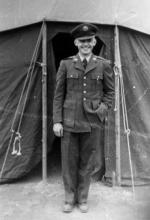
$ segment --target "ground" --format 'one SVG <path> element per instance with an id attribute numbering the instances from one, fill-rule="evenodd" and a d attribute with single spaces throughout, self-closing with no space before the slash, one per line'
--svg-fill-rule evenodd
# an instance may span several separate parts
<path id="1" fill-rule="evenodd" d="M 41 178 L 41 172 L 37 169 L 30 173 L 27 177 L 10 184 L 6 184 L 0 185 L 0 220 L 82 220 L 150 220 L 150 186 L 141 186 L 135 187 L 134 195 L 131 187 L 111 187 L 101 182 L 92 182 L 89 195 L 89 213 L 81 213 L 76 207 L 71 214 L 66 214 L 62 212 L 62 208 L 64 196 L 63 184 L 62 183 L 60 167 L 59 168 L 54 162 L 53 165 L 48 168 L 48 179 L 47 183 L 44 183 Z"/>

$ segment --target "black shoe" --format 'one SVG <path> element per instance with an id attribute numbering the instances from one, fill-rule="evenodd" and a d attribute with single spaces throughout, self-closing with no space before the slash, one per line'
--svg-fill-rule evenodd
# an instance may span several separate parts
<path id="1" fill-rule="evenodd" d="M 78 206 L 79 210 L 83 213 L 87 213 L 88 211 L 88 205 L 85 201 L 85 203 L 82 203 L 78 204 Z"/>
<path id="2" fill-rule="evenodd" d="M 63 212 L 68 213 L 72 212 L 74 207 L 73 204 L 67 203 L 65 203 L 63 207 Z"/>

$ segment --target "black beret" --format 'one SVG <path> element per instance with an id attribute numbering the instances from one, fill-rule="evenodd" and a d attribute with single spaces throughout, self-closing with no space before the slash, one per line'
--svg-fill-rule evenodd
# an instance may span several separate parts
<path id="1" fill-rule="evenodd" d="M 98 31 L 98 29 L 95 25 L 88 23 L 83 23 L 77 26 L 71 31 L 71 35 L 76 39 L 77 38 L 88 37 L 95 36 Z"/>

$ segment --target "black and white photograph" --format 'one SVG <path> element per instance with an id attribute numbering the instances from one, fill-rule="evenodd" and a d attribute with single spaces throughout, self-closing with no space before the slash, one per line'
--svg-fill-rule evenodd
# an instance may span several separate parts
<path id="1" fill-rule="evenodd" d="M 0 220 L 150 220 L 150 214 L 150 15 L 149 11 L 150 2 L 146 0 L 140 1 L 134 0 L 9 0 L 0 0 Z"/>

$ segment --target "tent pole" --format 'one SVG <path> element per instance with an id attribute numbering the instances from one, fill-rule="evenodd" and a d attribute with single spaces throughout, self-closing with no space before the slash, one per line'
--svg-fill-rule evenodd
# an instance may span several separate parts
<path id="1" fill-rule="evenodd" d="M 121 64 L 120 56 L 119 43 L 119 32 L 118 27 L 116 24 L 114 32 L 114 36 L 115 40 L 114 39 L 115 57 L 115 65 L 114 69 L 115 75 L 115 132 L 116 156 L 116 183 L 115 181 L 116 186 L 120 186 L 121 184 L 121 167 L 120 150 L 120 84 L 119 79 Z"/>
<path id="2" fill-rule="evenodd" d="M 43 21 L 43 29 L 42 46 L 42 178 L 43 182 L 47 182 L 47 27 L 45 21 Z"/>

